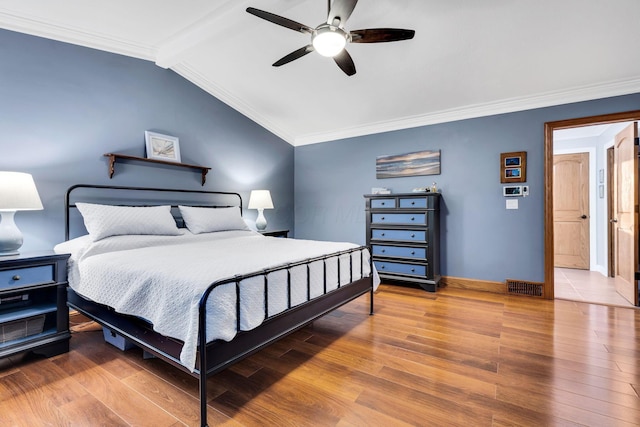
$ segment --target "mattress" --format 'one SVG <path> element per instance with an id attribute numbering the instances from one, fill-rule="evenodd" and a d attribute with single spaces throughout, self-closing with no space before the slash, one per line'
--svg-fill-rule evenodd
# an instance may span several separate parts
<path id="1" fill-rule="evenodd" d="M 180 357 L 181 364 L 193 371 L 195 367 L 198 332 L 198 305 L 203 292 L 214 282 L 359 247 L 351 243 L 317 241 L 268 237 L 252 231 L 226 231 L 194 235 L 185 229 L 178 236 L 138 235 L 113 236 L 95 242 L 85 236 L 56 245 L 56 252 L 70 253 L 68 277 L 70 287 L 85 298 L 111 307 L 120 313 L 141 317 L 152 323 L 154 331 L 185 342 Z M 291 307 L 307 301 L 307 270 L 309 274 L 310 299 L 323 295 L 326 273 L 327 292 L 371 274 L 367 249 L 340 255 L 340 264 L 336 257 L 310 263 L 308 271 L 306 265 L 291 267 Z M 265 305 L 264 276 L 248 278 L 240 281 L 240 330 L 250 330 L 261 324 L 267 318 L 288 309 L 289 299 L 287 270 L 280 270 L 268 274 L 268 300 Z M 231 341 L 238 332 L 236 313 L 236 284 L 232 283 L 220 286 L 213 290 L 207 302 L 207 342 L 218 339 Z M 374 287 L 380 282 L 374 271 Z"/>

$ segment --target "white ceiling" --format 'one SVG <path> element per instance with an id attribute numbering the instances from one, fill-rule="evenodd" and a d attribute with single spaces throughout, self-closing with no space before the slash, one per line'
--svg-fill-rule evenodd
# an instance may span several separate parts
<path id="1" fill-rule="evenodd" d="M 270 65 L 283 56 L 309 43 L 309 37 L 258 18 L 244 11 L 250 5 L 313 27 L 326 20 L 326 0 L 191 0 L 187 1 L 151 0 L 0 0 L 0 27 L 148 60 L 178 73 L 291 144 L 300 145 L 467 118 L 632 93 L 640 91 L 640 23 L 640 0 L 360 0 L 345 28 L 350 29 L 389 27 L 413 29 L 417 32 L 413 40 L 390 43 L 349 45 L 348 50 L 356 64 L 357 74 L 348 78 L 332 61 L 313 53 L 276 69 Z"/>

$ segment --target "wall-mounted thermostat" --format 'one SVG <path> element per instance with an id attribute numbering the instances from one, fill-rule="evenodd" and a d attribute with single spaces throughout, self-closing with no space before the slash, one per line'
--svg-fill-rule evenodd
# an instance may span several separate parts
<path id="1" fill-rule="evenodd" d="M 520 186 L 504 186 L 503 189 L 503 195 L 506 197 L 513 197 L 528 196 L 529 194 L 529 188 L 528 186 L 524 186 L 518 185 Z"/>

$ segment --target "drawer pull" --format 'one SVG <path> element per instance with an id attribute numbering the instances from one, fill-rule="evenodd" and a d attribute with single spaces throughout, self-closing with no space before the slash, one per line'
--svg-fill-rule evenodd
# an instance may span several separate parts
<path id="1" fill-rule="evenodd" d="M 411 251 L 410 255 L 411 253 L 411 255 L 415 255 L 415 251 Z"/>
<path id="2" fill-rule="evenodd" d="M 385 217 L 381 217 L 381 220 L 384 221 L 385 219 Z"/>
<path id="3" fill-rule="evenodd" d="M 416 219 L 413 217 L 412 216 L 410 220 L 413 221 Z"/>
<path id="4" fill-rule="evenodd" d="M 411 205 L 415 205 L 415 201 L 413 201 L 412 200 Z"/>
<path id="5" fill-rule="evenodd" d="M 384 237 L 385 235 L 385 233 L 381 233 L 381 236 Z"/>
<path id="6" fill-rule="evenodd" d="M 380 268 L 383 269 L 386 267 L 383 265 L 381 265 Z"/>
<path id="7" fill-rule="evenodd" d="M 381 202 L 381 205 L 384 206 L 385 204 L 385 202 Z"/>
<path id="8" fill-rule="evenodd" d="M 412 233 L 410 236 L 412 238 L 416 237 L 414 236 L 416 235 Z"/>
<path id="9" fill-rule="evenodd" d="M 14 275 L 12 278 L 12 280 L 17 281 L 21 280 L 21 277 L 18 275 Z"/>
<path id="10" fill-rule="evenodd" d="M 411 268 L 411 272 L 415 272 L 415 268 Z"/>
<path id="11" fill-rule="evenodd" d="M 385 253 L 386 251 L 387 250 L 383 249 L 382 248 L 381 253 Z"/>

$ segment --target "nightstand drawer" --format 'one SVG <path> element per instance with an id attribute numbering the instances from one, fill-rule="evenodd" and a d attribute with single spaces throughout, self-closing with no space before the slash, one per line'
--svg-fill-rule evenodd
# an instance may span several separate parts
<path id="1" fill-rule="evenodd" d="M 371 200 L 371 208 L 395 208 L 396 206 L 396 199 L 394 198 L 390 198 L 386 199 L 377 199 Z"/>
<path id="2" fill-rule="evenodd" d="M 426 249 L 424 248 L 409 247 L 399 246 L 377 245 L 372 245 L 372 251 L 373 255 L 384 256 L 396 257 L 413 258 L 422 259 L 426 258 Z"/>
<path id="3" fill-rule="evenodd" d="M 419 230 L 401 230 L 379 229 L 373 229 L 371 233 L 371 239 L 384 240 L 398 240 L 403 241 L 426 242 L 426 232 Z"/>
<path id="4" fill-rule="evenodd" d="M 413 224 L 422 225 L 426 225 L 426 214 L 422 213 L 411 213 L 403 214 L 397 213 L 399 214 L 374 213 L 371 217 L 371 222 L 374 224 L 392 224 L 415 225 Z"/>
<path id="5" fill-rule="evenodd" d="M 408 264 L 391 262 L 375 261 L 374 263 L 376 268 L 379 273 L 393 273 L 411 275 L 422 276 L 426 276 L 427 272 L 427 265 L 422 265 Z"/>
<path id="6" fill-rule="evenodd" d="M 0 291 L 8 289 L 37 284 L 54 282 L 54 265 L 45 265 L 43 266 L 38 266 L 12 269 L 0 271 Z"/>

